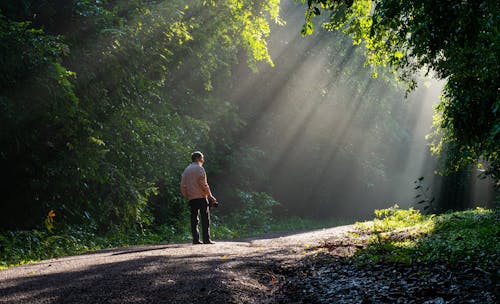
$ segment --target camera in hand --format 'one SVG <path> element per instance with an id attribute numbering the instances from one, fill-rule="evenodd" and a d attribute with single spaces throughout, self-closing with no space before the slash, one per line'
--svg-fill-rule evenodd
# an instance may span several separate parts
<path id="1" fill-rule="evenodd" d="M 209 201 L 209 206 L 210 208 L 214 207 L 218 207 L 219 203 L 216 199 L 212 199 L 210 198 L 208 199 Z"/>

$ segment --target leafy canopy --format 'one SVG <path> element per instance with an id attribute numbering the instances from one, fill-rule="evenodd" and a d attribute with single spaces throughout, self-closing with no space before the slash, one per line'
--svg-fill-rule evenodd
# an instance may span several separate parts
<path id="1" fill-rule="evenodd" d="M 103 232 L 116 228 L 148 227 L 153 224 L 166 224 L 176 226 L 186 213 L 186 206 L 178 192 L 178 179 L 191 150 L 200 149 L 211 155 L 216 155 L 213 141 L 231 143 L 233 131 L 241 125 L 230 123 L 239 119 L 233 107 L 211 94 L 213 87 L 229 80 L 232 66 L 244 55 L 254 68 L 259 60 L 272 63 L 266 45 L 270 20 L 278 21 L 279 1 L 251 0 L 202 1 L 188 0 L 151 1 L 143 0 L 103 1 L 81 0 L 64 1 L 48 0 L 0 1 L 0 121 L 0 158 L 3 200 L 6 210 L 0 216 L 0 229 L 27 228 L 37 227 L 49 210 L 55 210 L 59 222 L 87 225 Z"/>
<path id="2" fill-rule="evenodd" d="M 305 14 L 306 22 L 301 32 L 307 36 L 314 30 L 313 19 L 324 11 L 330 12 L 330 20 L 323 25 L 329 29 L 343 31 L 351 36 L 356 44 L 363 42 L 366 48 L 367 63 L 376 66 L 392 66 L 396 74 L 408 83 L 408 88 L 412 89 L 416 86 L 412 76 L 422 69 L 446 81 L 441 102 L 437 109 L 437 115 L 435 120 L 436 130 L 432 137 L 432 150 L 437 153 L 447 150 L 443 158 L 448 169 L 454 170 L 482 159 L 489 165 L 488 172 L 498 181 L 500 174 L 500 33 L 500 2 L 493 0 L 471 1 L 432 0 L 428 1 L 370 0 L 307 0 L 308 9 Z"/>

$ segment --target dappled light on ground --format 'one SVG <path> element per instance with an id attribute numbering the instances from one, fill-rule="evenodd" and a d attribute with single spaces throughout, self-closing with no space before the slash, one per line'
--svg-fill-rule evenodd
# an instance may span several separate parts
<path id="1" fill-rule="evenodd" d="M 305 254 L 306 244 L 313 246 L 319 245 L 321 240 L 329 236 L 342 234 L 349 230 L 352 226 L 345 226 L 271 238 L 254 239 L 244 242 L 218 242 L 214 245 L 202 245 L 180 244 L 135 247 L 114 249 L 77 256 L 50 260 L 31 265 L 21 266 L 1 272 L 0 287 L 0 303 L 50 303 L 54 302 L 67 303 L 110 302 L 116 301 L 122 303 L 253 303 L 257 298 L 266 299 L 275 287 L 272 283 L 272 269 L 279 262 L 288 263 Z"/>

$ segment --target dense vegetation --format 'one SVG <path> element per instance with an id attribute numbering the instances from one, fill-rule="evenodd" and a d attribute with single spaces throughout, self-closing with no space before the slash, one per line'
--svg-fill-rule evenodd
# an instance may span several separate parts
<path id="1" fill-rule="evenodd" d="M 403 80 L 407 81 L 411 90 L 415 85 L 413 78 L 416 72 L 423 69 L 446 81 L 441 103 L 437 108 L 437 114 L 435 119 L 436 131 L 433 137 L 433 150 L 442 156 L 445 171 L 454 171 L 479 161 L 489 175 L 498 182 L 500 174 L 500 111 L 500 67 L 499 63 L 500 45 L 499 33 L 500 25 L 500 4 L 494 0 L 472 1 L 423 1 L 321 0 L 310 0 L 302 33 L 309 34 L 314 30 L 312 20 L 313 16 L 320 15 L 323 9 L 331 13 L 329 21 L 323 25 L 329 29 L 342 30 L 352 36 L 355 43 L 365 42 L 368 63 L 378 65 L 391 65 Z"/>
<path id="2" fill-rule="evenodd" d="M 250 66 L 261 60 L 270 61 L 264 41 L 269 31 L 266 17 L 277 18 L 278 2 L 228 1 L 222 3 L 191 1 L 68 1 L 18 1 L 2 3 L 1 10 L 1 136 L 2 194 L 6 210 L 1 217 L 1 228 L 36 228 L 51 209 L 56 211 L 56 227 L 62 223 L 79 224 L 105 232 L 115 227 L 131 228 L 150 224 L 155 220 L 175 226 L 177 220 L 184 219 L 185 203 L 178 194 L 178 180 L 190 152 L 196 148 L 204 150 L 207 155 L 216 155 L 220 145 L 230 145 L 231 135 L 241 123 L 232 106 L 214 97 L 210 91 L 217 81 L 226 81 L 232 63 L 246 53 Z"/>
<path id="3" fill-rule="evenodd" d="M 325 161 L 328 154 L 315 151 L 337 151 L 346 170 L 353 166 L 360 173 L 355 182 L 364 187 L 385 176 L 386 160 L 392 156 L 383 141 L 402 142 L 409 136 L 399 127 L 406 118 L 403 114 L 396 115 L 402 92 L 395 84 L 385 80 L 374 81 L 363 70 L 363 58 L 359 49 L 348 47 L 351 41 L 339 34 L 337 41 L 325 42 L 325 31 L 308 41 L 295 41 L 296 45 L 275 60 L 281 69 L 273 69 L 266 39 L 270 33 L 269 20 L 273 20 L 279 36 L 278 1 L 224 1 L 219 3 L 191 1 L 98 1 L 18 1 L 1 5 L 1 60 L 2 64 L 1 131 L 2 192 L 6 210 L 1 216 L 1 229 L 28 229 L 39 227 L 48 212 L 55 210 L 55 229 L 76 224 L 102 234 L 115 229 L 180 229 L 185 221 L 187 208 L 178 191 L 179 176 L 192 150 L 199 149 L 207 154 L 209 175 L 218 196 L 224 198 L 226 214 L 247 207 L 242 213 L 262 218 L 261 213 L 277 205 L 269 194 L 287 203 L 292 212 L 302 214 L 305 198 L 317 203 L 312 212 L 321 214 L 319 207 L 335 195 L 312 188 L 300 194 L 312 193 L 321 197 L 301 197 L 286 188 L 297 188 L 290 184 L 269 184 L 269 180 L 285 180 L 276 166 L 288 147 L 275 144 L 289 128 L 278 124 L 304 113 L 304 100 L 316 100 L 328 90 L 342 93 L 333 102 L 307 103 L 308 110 L 327 115 L 353 109 L 361 113 L 356 119 L 336 118 L 343 121 L 343 129 L 370 130 L 372 139 L 369 143 L 376 151 L 368 161 L 355 154 L 356 144 L 366 141 L 359 137 L 346 146 L 347 133 L 332 141 L 328 122 L 318 132 L 296 133 L 308 130 L 307 125 L 297 124 L 288 134 L 302 141 L 288 143 L 298 147 L 288 157 L 298 163 L 312 164 L 295 170 L 304 172 L 294 183 L 303 185 L 315 175 L 314 168 Z M 291 98 L 277 109 L 268 108 L 275 100 L 278 84 L 285 83 L 283 90 L 294 91 L 304 67 L 295 73 L 302 51 L 317 59 L 335 53 L 340 60 L 318 70 L 322 81 L 306 90 L 297 91 L 298 98 Z M 255 82 L 239 95 L 227 92 L 241 82 Z M 290 15 L 302 12 L 301 6 L 289 6 Z M 318 117 L 314 121 L 335 121 L 336 117 Z M 269 46 L 280 50 L 285 41 Z M 310 155 L 307 161 L 297 159 L 301 155 Z M 386 91 L 384 99 L 376 97 Z"/>
<path id="4" fill-rule="evenodd" d="M 357 258 L 364 263 L 375 263 L 380 261 L 402 263 L 426 263 L 431 262 L 454 263 L 469 263 L 476 265 L 493 274 L 500 261 L 498 254 L 500 251 L 498 237 L 500 230 L 498 225 L 499 217 L 498 209 L 493 210 L 481 209 L 445 213 L 440 215 L 423 215 L 416 209 L 403 210 L 395 206 L 388 209 L 375 211 L 376 218 L 370 222 L 357 223 L 361 235 L 368 234 L 368 246 L 365 250 L 360 252 Z"/>
<path id="5" fill-rule="evenodd" d="M 495 80 L 499 79 L 495 39 L 491 48 L 472 47 L 485 62 L 463 66 L 440 58 L 439 69 L 432 65 L 425 49 L 420 50 L 423 57 L 414 63 L 404 45 L 394 50 L 379 49 L 385 31 L 392 36 L 391 28 L 381 21 L 377 28 L 382 36 L 366 44 L 367 56 L 363 55 L 363 47 L 351 44 L 367 36 L 368 24 L 359 25 L 369 12 L 360 0 L 345 7 L 347 14 L 330 27 L 360 28 L 351 39 L 339 32 L 316 31 L 304 30 L 312 37 L 300 40 L 299 30 L 305 7 L 289 2 L 279 17 L 279 0 L 163 1 L 22 0 L 1 2 L 0 10 L 0 168 L 3 211 L 0 215 L 0 259 L 8 264 L 117 245 L 166 241 L 182 241 L 188 239 L 187 204 L 179 194 L 179 177 L 193 150 L 201 150 L 206 154 L 209 182 L 224 205 L 214 218 L 213 229 L 215 236 L 229 238 L 276 229 L 276 209 L 291 219 L 281 222 L 281 229 L 293 222 L 295 228 L 312 224 L 290 216 L 323 216 L 331 211 L 332 197 L 339 203 L 362 201 L 364 196 L 382 201 L 408 161 L 411 125 L 416 123 L 403 102 L 404 88 L 394 81 L 394 72 L 379 68 L 377 79 L 370 77 L 365 63 L 391 62 L 395 67 L 412 70 L 423 65 L 436 70 L 439 76 L 449 80 L 441 108 L 446 156 L 455 165 L 483 158 L 491 176 L 498 178 L 498 117 L 496 110 L 499 104 Z M 464 71 L 484 75 L 480 82 L 460 94 L 451 80 L 469 81 Z M 479 10 L 491 9 L 477 26 L 498 28 L 494 5 Z M 467 136 L 455 122 L 459 112 L 481 117 L 465 117 L 459 123 L 478 122 Z M 472 93 L 485 94 L 477 112 L 467 108 L 480 100 Z M 490 42 L 490 30 L 477 29 L 485 35 L 479 43 Z M 293 24 L 293 35 L 283 29 L 284 20 Z M 310 1 L 310 12 L 317 13 L 313 5 L 324 1 Z M 290 169 L 282 165 L 281 159 L 295 165 Z M 424 48 L 424 41 L 410 41 Z M 485 65 L 492 71 L 480 72 Z M 473 90 L 476 85 L 486 89 Z"/>

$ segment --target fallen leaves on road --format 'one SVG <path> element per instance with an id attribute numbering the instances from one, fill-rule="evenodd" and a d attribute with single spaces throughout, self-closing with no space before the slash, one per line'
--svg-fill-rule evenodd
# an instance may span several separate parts
<path id="1" fill-rule="evenodd" d="M 465 265 L 455 265 L 427 264 L 409 265 L 390 263 L 380 263 L 368 265 L 358 265 L 350 258 L 337 256 L 325 252 L 308 256 L 294 265 L 282 268 L 279 272 L 286 278 L 278 290 L 274 292 L 274 303 L 421 303 L 496 303 L 499 293 L 498 274 L 487 274 L 473 267 Z"/>

